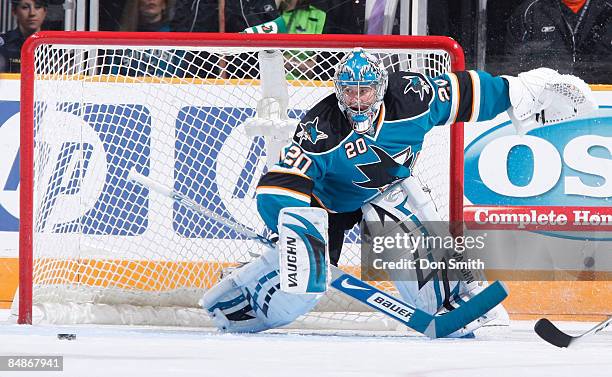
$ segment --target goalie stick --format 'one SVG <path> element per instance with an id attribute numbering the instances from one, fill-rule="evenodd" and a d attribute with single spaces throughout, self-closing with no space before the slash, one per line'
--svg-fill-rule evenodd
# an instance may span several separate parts
<path id="1" fill-rule="evenodd" d="M 549 343 L 558 347 L 566 348 L 574 344 L 591 335 L 593 335 L 601 331 L 612 324 L 612 316 L 601 322 L 583 334 L 575 336 L 568 335 L 557 328 L 550 320 L 543 318 L 537 321 L 534 327 L 535 332 L 544 340 Z"/>
<path id="2" fill-rule="evenodd" d="M 462 305 L 447 313 L 440 315 L 432 315 L 412 306 L 345 272 L 335 266 L 331 265 L 332 277 L 331 286 L 343 293 L 398 321 L 414 330 L 431 338 L 445 337 L 465 327 L 485 314 L 504 300 L 509 293 L 503 283 L 496 281 Z M 243 225 L 216 213 L 185 196 L 133 170 L 127 175 L 129 179 L 149 189 L 174 200 L 185 207 L 203 216 L 217 221 L 237 232 L 249 238 L 271 246 L 275 244 L 272 240 Z"/>

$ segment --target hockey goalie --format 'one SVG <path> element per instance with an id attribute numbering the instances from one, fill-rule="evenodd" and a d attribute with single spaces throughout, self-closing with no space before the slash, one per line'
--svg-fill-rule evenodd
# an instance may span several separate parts
<path id="1" fill-rule="evenodd" d="M 511 77 L 505 76 L 495 77 L 482 71 L 462 71 L 431 77 L 411 72 L 387 73 L 379 59 L 358 47 L 346 55 L 336 68 L 334 79 L 335 92 L 320 101 L 300 120 L 291 143 L 281 151 L 281 160 L 260 178 L 257 190 L 257 208 L 266 225 L 280 236 L 276 247 L 270 247 L 257 259 L 233 271 L 205 294 L 201 302 L 221 331 L 231 332 L 257 332 L 286 325 L 313 309 L 325 290 L 325 277 L 310 275 L 303 284 L 285 270 L 300 271 L 299 263 L 310 264 L 310 270 L 323 271 L 326 263 L 338 265 L 345 232 L 362 220 L 377 221 L 382 212 L 390 214 L 399 222 L 418 229 L 422 223 L 441 220 L 432 199 L 412 171 L 416 159 L 429 157 L 419 155 L 425 135 L 435 126 L 489 120 L 506 110 L 520 132 L 555 123 L 588 113 L 596 107 L 588 86 L 577 77 L 559 74 L 552 69 L 540 68 Z M 480 293 L 485 278 L 449 280 L 441 271 L 437 277 L 424 283 L 416 280 L 397 279 L 395 285 L 402 299 L 415 307 L 432 314 L 450 311 Z M 489 312 L 458 335 L 468 335 L 492 317 Z M 296 260 L 293 254 L 300 244 L 310 257 Z M 382 197 L 389 190 L 394 190 L 401 196 L 393 203 Z M 289 289 L 302 284 L 304 289 Z M 434 259 L 449 255 L 433 255 Z"/>

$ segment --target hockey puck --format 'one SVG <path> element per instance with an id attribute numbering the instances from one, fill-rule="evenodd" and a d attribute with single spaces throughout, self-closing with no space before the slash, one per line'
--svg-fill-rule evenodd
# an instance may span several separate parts
<path id="1" fill-rule="evenodd" d="M 584 266 L 588 268 L 592 268 L 595 264 L 595 260 L 594 258 L 589 256 L 584 259 Z"/>
<path id="2" fill-rule="evenodd" d="M 61 340 L 75 340 L 76 338 L 76 334 L 60 333 L 62 334 L 57 334 L 57 338 Z"/>

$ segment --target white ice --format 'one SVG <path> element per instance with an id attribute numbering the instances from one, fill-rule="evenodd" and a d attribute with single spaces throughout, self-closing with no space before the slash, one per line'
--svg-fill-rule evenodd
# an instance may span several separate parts
<path id="1" fill-rule="evenodd" d="M 559 349 L 541 341 L 533 331 L 533 322 L 513 321 L 510 328 L 487 329 L 475 339 L 451 339 L 429 340 L 411 333 L 401 336 L 307 334 L 291 332 L 250 335 L 216 335 L 212 330 L 81 325 L 77 326 L 31 326 L 6 323 L 9 311 L 0 309 L 0 355 L 60 355 L 64 357 L 64 372 L 0 372 L 0 376 L 37 377 L 69 376 L 82 377 L 100 376 L 111 377 L 229 376 L 281 376 L 286 377 L 309 376 L 326 376 L 469 377 L 485 376 L 490 377 L 570 376 L 577 377 L 612 376 L 612 331 L 606 330 L 590 338 L 575 348 Z M 557 322 L 564 331 L 577 334 L 591 327 L 593 323 Z M 58 340 L 57 333 L 77 333 L 76 340 Z"/>

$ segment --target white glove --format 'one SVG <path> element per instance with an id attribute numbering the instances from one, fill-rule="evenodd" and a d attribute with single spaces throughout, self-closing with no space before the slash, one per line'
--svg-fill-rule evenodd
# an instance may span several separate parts
<path id="1" fill-rule="evenodd" d="M 508 81 L 511 106 L 508 110 L 508 114 L 520 134 L 532 129 L 572 119 L 578 116 L 586 115 L 597 108 L 591 89 L 584 81 L 574 75 L 562 75 L 554 70 L 547 68 L 539 68 L 526 72 L 520 73 L 518 77 L 508 76 L 502 76 Z"/>

